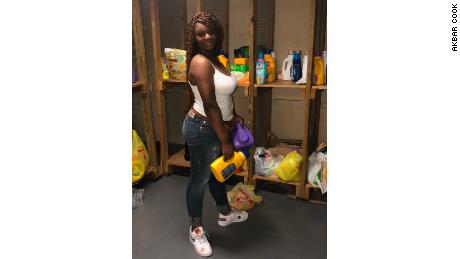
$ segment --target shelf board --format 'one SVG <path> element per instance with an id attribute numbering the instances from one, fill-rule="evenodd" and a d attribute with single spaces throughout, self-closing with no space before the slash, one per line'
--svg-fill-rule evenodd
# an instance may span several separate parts
<path id="1" fill-rule="evenodd" d="M 138 89 L 143 88 L 141 87 L 145 84 L 141 81 L 137 81 L 133 83 L 132 84 L 132 89 Z"/>
<path id="2" fill-rule="evenodd" d="M 182 149 L 181 150 L 170 157 L 166 162 L 166 164 L 171 166 L 188 167 L 189 169 L 190 165 L 190 161 L 186 161 L 184 158 L 185 149 Z M 248 175 L 248 171 L 244 170 L 243 170 L 238 173 L 234 174 L 237 176 L 247 177 Z"/>
<path id="3" fill-rule="evenodd" d="M 240 87 L 249 87 L 249 83 L 238 83 L 237 86 Z"/>
<path id="4" fill-rule="evenodd" d="M 166 162 L 167 165 L 177 166 L 184 167 L 190 167 L 190 161 L 186 161 L 184 158 L 185 151 L 186 150 L 182 149 L 180 151 L 175 154 L 172 155 Z"/>
<path id="5" fill-rule="evenodd" d="M 151 174 L 151 173 L 155 174 L 157 172 L 157 168 L 154 166 L 150 166 L 148 170 L 147 169 L 146 174 Z"/>
<path id="6" fill-rule="evenodd" d="M 299 180 L 298 182 L 284 181 L 283 180 L 271 177 L 267 177 L 259 175 L 253 175 L 253 180 L 262 180 L 274 182 L 280 183 L 293 185 L 301 187 L 301 183 Z"/>
<path id="7" fill-rule="evenodd" d="M 306 84 L 295 84 L 294 82 L 287 80 L 275 80 L 274 82 L 266 84 L 254 84 L 254 87 L 258 87 L 277 88 L 289 88 L 304 89 L 306 88 Z"/>
<path id="8" fill-rule="evenodd" d="M 165 83 L 176 84 L 183 84 L 187 83 L 187 80 L 183 80 L 171 79 L 167 79 L 162 81 Z"/>
<path id="9" fill-rule="evenodd" d="M 309 188 L 320 189 L 319 187 L 313 186 L 311 184 L 307 183 L 305 186 L 305 188 Z"/>
<path id="10" fill-rule="evenodd" d="M 327 85 L 314 85 L 313 84 L 312 89 L 327 90 Z"/>

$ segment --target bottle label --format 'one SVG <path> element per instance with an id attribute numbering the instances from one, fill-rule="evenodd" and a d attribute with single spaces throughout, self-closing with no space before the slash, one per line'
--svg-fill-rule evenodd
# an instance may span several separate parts
<path id="1" fill-rule="evenodd" d="M 234 163 L 233 163 L 229 165 L 222 170 L 222 173 L 221 173 L 224 179 L 228 178 L 232 173 L 236 171 L 236 167 Z"/>

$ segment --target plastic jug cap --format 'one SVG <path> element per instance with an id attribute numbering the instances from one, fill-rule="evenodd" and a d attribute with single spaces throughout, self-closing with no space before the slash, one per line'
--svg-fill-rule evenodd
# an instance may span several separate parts
<path id="1" fill-rule="evenodd" d="M 250 153 L 248 149 L 244 149 L 240 151 L 246 156 L 244 157 L 248 158 L 250 155 Z"/>

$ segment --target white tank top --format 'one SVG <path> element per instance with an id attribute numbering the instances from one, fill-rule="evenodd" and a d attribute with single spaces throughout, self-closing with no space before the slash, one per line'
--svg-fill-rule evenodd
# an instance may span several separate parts
<path id="1" fill-rule="evenodd" d="M 214 82 L 216 99 L 218 105 L 221 111 L 223 121 L 230 121 L 233 117 L 233 104 L 232 93 L 236 90 L 237 84 L 237 80 L 233 75 L 228 76 L 219 71 L 210 61 L 215 70 L 213 78 L 214 78 Z M 202 99 L 198 90 L 197 86 L 193 85 L 188 81 L 194 95 L 194 101 L 193 108 L 202 115 L 207 116 L 205 112 Z"/>

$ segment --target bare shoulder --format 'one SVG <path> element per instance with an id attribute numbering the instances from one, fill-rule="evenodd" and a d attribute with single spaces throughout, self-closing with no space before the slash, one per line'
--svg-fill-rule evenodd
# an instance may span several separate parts
<path id="1" fill-rule="evenodd" d="M 214 71 L 214 69 L 210 63 L 207 58 L 201 55 L 195 55 L 192 59 L 190 65 L 189 71 L 190 75 L 193 80 L 193 81 L 203 79 L 208 79 L 213 75 Z"/>
<path id="2" fill-rule="evenodd" d="M 198 70 L 207 69 L 211 68 L 211 65 L 207 58 L 203 56 L 198 54 L 193 57 L 190 64 L 190 68 L 197 68 Z"/>

